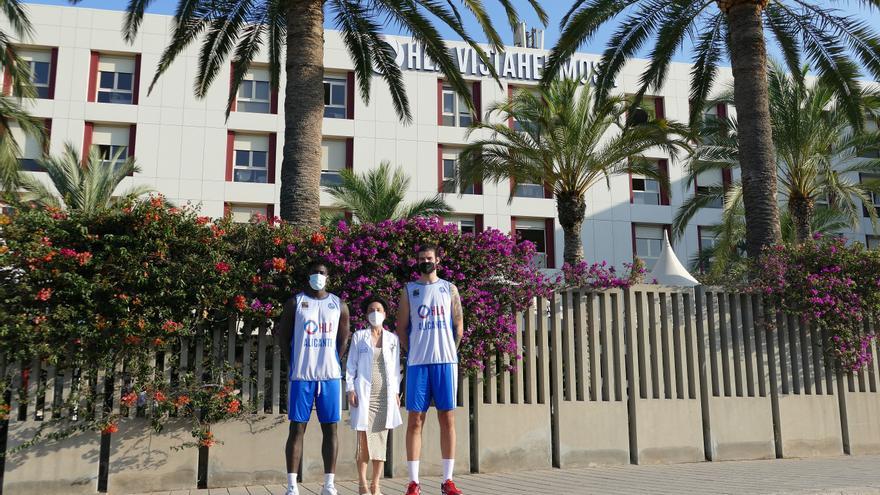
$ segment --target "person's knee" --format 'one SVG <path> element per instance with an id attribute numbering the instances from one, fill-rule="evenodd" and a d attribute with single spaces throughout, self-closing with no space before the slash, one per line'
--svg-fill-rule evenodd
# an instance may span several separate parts
<path id="1" fill-rule="evenodd" d="M 441 426 L 447 426 L 451 427 L 454 426 L 455 420 L 455 416 L 454 411 L 438 411 L 438 420 Z"/>
<path id="2" fill-rule="evenodd" d="M 421 430 L 424 423 L 425 415 L 424 413 L 410 412 L 408 416 L 408 428 L 413 429 Z"/>

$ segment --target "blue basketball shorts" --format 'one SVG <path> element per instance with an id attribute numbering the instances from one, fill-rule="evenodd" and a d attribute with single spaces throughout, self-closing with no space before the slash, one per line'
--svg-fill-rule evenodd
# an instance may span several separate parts
<path id="1" fill-rule="evenodd" d="M 341 379 L 332 379 L 319 381 L 309 381 L 293 380 L 289 382 L 288 413 L 288 420 L 296 422 L 305 423 L 309 421 L 313 407 L 317 408 L 317 415 L 320 423 L 338 423 L 341 418 Z"/>
<path id="2" fill-rule="evenodd" d="M 457 387 L 458 383 L 457 364 L 451 363 L 437 364 L 411 365 L 406 367 L 406 410 L 413 412 L 426 412 L 432 403 L 438 411 L 450 411 L 456 408 Z"/>

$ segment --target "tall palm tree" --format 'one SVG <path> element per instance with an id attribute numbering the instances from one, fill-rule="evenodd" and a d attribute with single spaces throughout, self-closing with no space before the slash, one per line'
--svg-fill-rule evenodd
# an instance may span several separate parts
<path id="1" fill-rule="evenodd" d="M 79 211 L 89 214 L 96 213 L 136 199 L 141 196 L 152 191 L 150 187 L 143 185 L 130 188 L 120 194 L 113 193 L 126 177 L 140 171 L 132 156 L 120 161 L 118 155 L 107 159 L 99 154 L 98 147 L 92 146 L 85 164 L 74 145 L 66 142 L 63 153 L 59 156 L 46 156 L 38 161 L 46 171 L 55 191 L 31 174 L 22 172 L 20 181 L 23 187 L 31 196 L 27 199 L 39 205 Z"/>
<path id="2" fill-rule="evenodd" d="M 334 207 L 348 211 L 361 222 L 376 223 L 390 219 L 403 219 L 417 217 L 441 216 L 450 213 L 452 209 L 440 194 L 410 204 L 404 203 L 404 196 L 409 187 L 410 179 L 399 167 L 394 170 L 392 176 L 390 163 L 384 160 L 379 167 L 362 174 L 356 174 L 350 170 L 342 170 L 340 174 L 341 182 L 325 188 L 336 201 Z"/>
<path id="3" fill-rule="evenodd" d="M 475 140 L 460 153 L 460 171 L 458 179 L 462 190 L 471 184 L 509 180 L 516 184 L 543 184 L 552 191 L 556 199 L 559 221 L 564 233 L 564 260 L 570 264 L 583 260 L 581 231 L 586 209 L 585 193 L 602 179 L 608 183 L 612 175 L 639 174 L 659 180 L 664 191 L 669 190 L 669 179 L 656 165 L 640 157 L 654 147 L 673 154 L 688 147 L 683 137 L 687 132 L 685 126 L 664 120 L 653 120 L 643 124 L 625 126 L 628 101 L 622 97 L 611 97 L 595 102 L 590 87 L 568 79 L 551 81 L 536 93 L 525 90 L 516 91 L 509 100 L 494 103 L 489 110 L 489 115 L 498 114 L 502 123 L 477 122 L 468 130 L 469 135 L 479 129 L 491 131 L 491 137 Z M 512 120 L 520 124 L 518 128 L 507 125 Z"/>
<path id="4" fill-rule="evenodd" d="M 621 15 L 625 18 L 609 41 L 600 63 L 597 78 L 600 99 L 610 91 L 627 59 L 639 53 L 646 43 L 651 43 L 650 60 L 641 77 L 637 97 L 663 85 L 673 56 L 687 39 L 694 42 L 690 97 L 697 109 L 703 107 L 725 55 L 729 57 L 734 79 L 734 97 L 742 126 L 737 142 L 743 177 L 748 254 L 755 258 L 764 247 L 780 241 L 779 221 L 776 198 L 776 173 L 767 82 L 767 58 L 765 30 L 775 39 L 791 72 L 800 75 L 801 60 L 804 55 L 822 78 L 840 97 L 851 123 L 858 129 L 862 124 L 858 94 L 860 71 L 852 53 L 874 79 L 880 79 L 880 40 L 870 24 L 857 16 L 846 16 L 810 0 L 631 0 L 577 0 L 561 21 L 562 33 L 545 67 L 544 80 L 554 77 L 577 48 L 594 37 L 600 26 Z M 880 7 L 878 0 L 859 2 L 869 8 Z"/>
<path id="5" fill-rule="evenodd" d="M 15 192 L 18 188 L 18 178 L 20 147 L 12 137 L 11 129 L 15 124 L 27 134 L 42 138 L 44 132 L 41 120 L 30 116 L 17 98 L 31 98 L 37 95 L 31 83 L 30 66 L 17 56 L 11 35 L 0 30 L 0 66 L 8 70 L 12 80 L 12 93 L 18 97 L 14 99 L 11 95 L 0 94 L 0 191 L 8 201 L 16 200 Z M 27 39 L 32 35 L 33 29 L 24 6 L 20 0 L 0 0 L 0 17 L 4 23 L 12 28 L 12 35 L 19 40 Z"/>
<path id="6" fill-rule="evenodd" d="M 817 204 L 827 202 L 827 208 L 837 213 L 852 228 L 859 228 L 864 204 L 872 204 L 871 193 L 880 192 L 880 182 L 874 179 L 862 181 L 860 175 L 880 176 L 880 159 L 862 158 L 858 156 L 864 152 L 880 150 L 880 133 L 850 128 L 846 109 L 832 87 L 824 82 L 809 83 L 805 81 L 807 69 L 803 68 L 795 75 L 788 74 L 783 67 L 773 63 L 769 72 L 769 101 L 771 112 L 771 126 L 774 138 L 776 173 L 781 206 L 787 209 L 794 233 L 794 242 L 801 243 L 810 238 Z M 695 148 L 689 166 L 689 184 L 693 183 L 699 173 L 711 170 L 738 168 L 740 164 L 737 140 L 742 127 L 736 119 L 724 118 L 709 120 L 700 126 L 700 144 Z M 683 204 L 676 216 L 674 230 L 679 235 L 683 232 L 691 218 L 700 209 L 724 199 L 725 192 L 721 183 L 698 191 L 698 193 Z M 861 114 L 877 115 L 880 111 L 880 103 L 875 94 L 860 89 Z M 875 208 L 865 208 L 873 223 L 878 223 Z M 728 90 L 718 101 L 729 102 L 734 96 Z M 743 201 L 743 194 L 732 196 L 733 202 Z"/>
<path id="7" fill-rule="evenodd" d="M 287 76 L 285 95 L 285 137 L 281 174 L 280 211 L 282 219 L 304 226 L 317 226 L 319 222 L 321 131 L 324 108 L 323 95 L 323 71 L 325 10 L 339 30 L 352 60 L 362 99 L 368 102 L 374 70 L 387 82 L 397 115 L 407 123 L 411 121 L 409 103 L 393 48 L 382 38 L 380 31 L 384 25 L 391 24 L 410 34 L 424 49 L 459 94 L 468 94 L 468 88 L 433 21 L 447 26 L 472 47 L 497 78 L 489 56 L 466 31 L 458 8 L 453 1 L 417 0 L 243 0 L 237 1 L 179 0 L 171 40 L 161 58 L 153 84 L 187 46 L 197 39 L 203 40 L 194 92 L 202 98 L 228 58 L 232 59 L 232 81 L 229 98 L 231 104 L 240 84 L 256 54 L 265 46 L 269 55 L 269 69 L 273 87 L 277 87 L 282 64 Z M 481 1 L 461 0 L 461 4 L 471 13 L 495 50 L 503 50 L 503 43 Z M 131 0 L 123 28 L 124 37 L 130 41 L 136 36 L 146 8 L 155 0 Z M 506 20 L 512 28 L 519 20 L 511 0 L 498 0 L 506 14 Z M 527 0 L 544 23 L 547 17 L 538 0 Z"/>

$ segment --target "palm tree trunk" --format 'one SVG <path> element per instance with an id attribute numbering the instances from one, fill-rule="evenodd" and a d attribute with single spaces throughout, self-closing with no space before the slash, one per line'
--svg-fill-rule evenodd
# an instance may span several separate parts
<path id="1" fill-rule="evenodd" d="M 814 202 L 812 198 L 804 197 L 789 197 L 788 207 L 795 229 L 796 243 L 801 244 L 807 241 L 811 237 L 812 233 L 811 229 L 814 210 Z"/>
<path id="2" fill-rule="evenodd" d="M 281 173 L 280 210 L 281 218 L 296 225 L 313 228 L 320 227 L 320 194 L 322 121 L 324 109 L 323 98 L 324 47 L 323 28 L 324 17 L 322 0 L 298 0 L 289 3 L 287 14 L 286 81 L 284 110 L 285 126 L 285 137 Z"/>
<path id="3" fill-rule="evenodd" d="M 582 225 L 585 217 L 585 210 L 586 206 L 585 201 L 582 195 L 570 192 L 562 192 L 557 195 L 557 208 L 559 217 L 559 221 L 564 233 L 564 250 L 563 254 L 564 262 L 571 264 L 575 264 L 583 260 L 583 244 L 581 238 Z"/>
<path id="4" fill-rule="evenodd" d="M 747 252 L 750 257 L 755 258 L 760 255 L 763 248 L 780 242 L 781 238 L 777 200 L 776 166 L 772 138 L 767 75 L 767 56 L 761 16 L 766 0 L 731 0 L 718 2 L 722 10 L 726 9 L 731 40 L 729 45 L 734 83 L 734 97 L 739 125 L 738 152 L 742 172 L 743 198 L 745 209 Z"/>

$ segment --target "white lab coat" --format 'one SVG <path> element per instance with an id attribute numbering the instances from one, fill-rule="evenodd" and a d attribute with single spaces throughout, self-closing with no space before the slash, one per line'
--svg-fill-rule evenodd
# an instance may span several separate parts
<path id="1" fill-rule="evenodd" d="M 352 336 L 348 354 L 346 369 L 346 392 L 355 391 L 358 401 L 358 406 L 350 408 L 352 429 L 360 431 L 368 431 L 369 404 L 371 395 L 371 385 L 374 350 L 370 329 L 364 329 L 355 332 Z M 397 401 L 402 377 L 400 363 L 400 353 L 398 337 L 394 333 L 387 331 L 383 331 L 382 351 L 386 368 L 387 386 L 387 408 L 386 429 L 392 429 L 402 424 L 402 418 Z"/>

